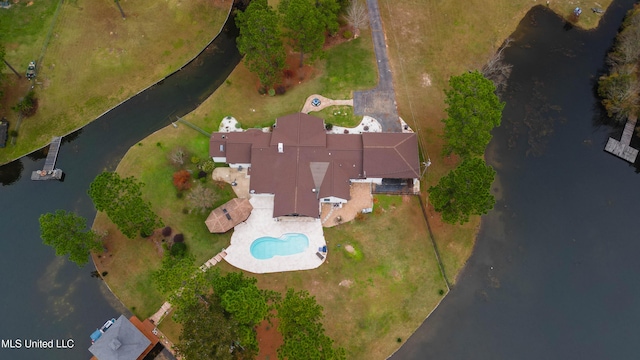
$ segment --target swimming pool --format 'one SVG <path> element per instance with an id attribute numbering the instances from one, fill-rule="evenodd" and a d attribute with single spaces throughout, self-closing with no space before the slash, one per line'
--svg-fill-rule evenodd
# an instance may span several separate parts
<path id="1" fill-rule="evenodd" d="M 276 238 L 267 236 L 258 238 L 251 244 L 250 251 L 253 257 L 260 260 L 270 259 L 275 256 L 286 256 L 300 253 L 307 249 L 309 245 L 309 240 L 306 235 L 299 233 L 288 233 Z"/>

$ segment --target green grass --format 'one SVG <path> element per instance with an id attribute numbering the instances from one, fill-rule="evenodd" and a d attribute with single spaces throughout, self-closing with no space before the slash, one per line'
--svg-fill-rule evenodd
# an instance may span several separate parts
<path id="1" fill-rule="evenodd" d="M 321 118 L 325 120 L 325 123 L 330 123 L 337 126 L 348 127 L 355 127 L 361 122 L 363 117 L 354 114 L 353 107 L 345 105 L 339 105 L 337 106 L 331 106 L 316 112 L 311 112 L 310 114 Z"/>
<path id="2" fill-rule="evenodd" d="M 170 135 L 155 133 L 131 148 L 118 166 L 117 171 L 123 176 L 133 176 L 144 183 L 143 197 L 151 203 L 154 211 L 161 216 L 164 223 L 172 228 L 173 234 L 184 233 L 189 253 L 194 255 L 199 266 L 228 246 L 231 233 L 221 234 L 210 234 L 204 223 L 209 213 L 184 213 L 184 209 L 189 207 L 185 198 L 178 198 L 176 190 L 172 182 L 173 175 L 178 169 L 170 164 L 169 155 L 172 150 L 179 146 L 187 151 L 184 167 L 192 171 L 194 175 L 200 170 L 189 161 L 192 155 L 204 160 L 208 155 L 208 139 L 186 126 L 176 128 L 170 127 Z M 109 237 L 107 241 L 110 257 L 106 259 L 104 264 L 97 263 L 101 271 L 109 271 L 109 276 L 105 279 L 116 295 L 130 308 L 136 307 L 134 313 L 142 318 L 146 318 L 155 312 L 168 296 L 157 291 L 151 277 L 152 272 L 160 267 L 161 256 L 151 239 L 125 239 L 103 214 L 99 214 L 94 225 L 97 229 L 109 229 Z M 217 196 L 214 208 L 235 197 L 231 185 L 213 182 L 208 174 L 204 181 L 192 179 L 194 187 L 198 182 L 212 189 Z"/>
<path id="3" fill-rule="evenodd" d="M 88 123 L 107 110 L 181 66 L 198 53 L 222 27 L 231 6 L 230 2 L 199 0 L 181 2 L 177 0 L 157 1 L 146 0 L 122 3 L 127 19 L 123 21 L 113 1 L 78 0 L 63 3 L 42 61 L 38 66 L 35 92 L 39 102 L 39 110 L 34 116 L 22 121 L 16 145 L 0 150 L 0 163 L 8 162 L 48 143 L 53 135 L 63 135 Z M 36 1 L 29 7 L 22 0 L 8 11 L 0 11 L 2 27 L 13 28 L 14 24 L 21 25 L 1 39 L 7 50 L 7 58 L 21 73 L 29 62 L 39 57 L 57 1 Z M 10 110 L 17 97 L 28 87 L 23 78 L 19 84 L 8 83 L 4 89 L 5 96 L 0 107 L 0 116 L 6 116 L 14 126 L 17 122 L 17 114 Z"/>
<path id="4" fill-rule="evenodd" d="M 352 96 L 352 90 L 373 88 L 376 84 L 377 78 L 370 32 L 365 31 L 359 39 L 340 44 L 326 51 L 325 58 L 314 64 L 314 73 L 300 84 L 296 84 L 283 95 L 276 96 L 260 95 L 257 91 L 257 77 L 248 71 L 242 63 L 233 71 L 227 82 L 223 85 L 196 110 L 185 117 L 185 119 L 209 131 L 216 131 L 223 118 L 229 115 L 235 117 L 244 128 L 271 126 L 277 117 L 300 111 L 307 97 L 312 94 L 317 93 L 331 98 L 346 99 Z"/>

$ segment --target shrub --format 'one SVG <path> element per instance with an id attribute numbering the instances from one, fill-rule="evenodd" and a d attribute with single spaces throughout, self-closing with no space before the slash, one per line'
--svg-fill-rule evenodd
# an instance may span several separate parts
<path id="1" fill-rule="evenodd" d="M 149 232 L 145 231 L 146 230 L 141 230 L 140 232 L 140 236 L 143 238 L 147 238 L 153 234 L 153 231 Z"/>
<path id="2" fill-rule="evenodd" d="M 325 125 L 325 129 L 328 131 L 332 130 L 333 126 L 333 124 L 331 123 L 326 123 Z"/>
<path id="3" fill-rule="evenodd" d="M 207 176 L 207 172 L 206 172 L 202 170 L 200 170 L 197 175 L 197 178 L 200 179 L 205 178 Z"/>
<path id="4" fill-rule="evenodd" d="M 170 249 L 170 254 L 175 257 L 181 258 L 185 256 L 186 254 L 187 247 L 185 243 L 183 242 L 177 242 L 172 245 Z"/>
<path id="5" fill-rule="evenodd" d="M 271 88 L 268 91 L 268 95 L 271 96 L 275 96 L 276 92 L 275 89 Z"/>
<path id="6" fill-rule="evenodd" d="M 170 161 L 174 166 L 179 167 L 184 164 L 184 158 L 186 154 L 186 152 L 183 148 L 179 147 L 172 150 L 169 156 Z"/>
<path id="7" fill-rule="evenodd" d="M 176 234 L 173 239 L 174 244 L 175 243 L 179 243 L 184 242 L 184 236 L 181 232 L 180 234 Z"/>
<path id="8" fill-rule="evenodd" d="M 345 30 L 342 34 L 343 38 L 346 39 L 351 39 L 353 37 L 353 33 L 349 30 Z"/>
<path id="9" fill-rule="evenodd" d="M 295 74 L 294 71 L 293 71 L 289 69 L 285 69 L 283 73 L 285 78 L 288 79 L 289 79 L 293 78 Z"/>
<path id="10" fill-rule="evenodd" d="M 176 188 L 180 191 L 186 190 L 190 188 L 191 186 L 190 180 L 191 178 L 191 174 L 186 170 L 182 170 L 173 174 L 173 183 Z"/>
<path id="11" fill-rule="evenodd" d="M 286 92 L 286 87 L 283 85 L 277 85 L 275 89 L 275 93 L 278 95 L 284 95 Z"/>
<path id="12" fill-rule="evenodd" d="M 166 227 L 162 229 L 162 236 L 167 237 L 171 235 L 172 233 L 172 228 L 168 226 L 166 226 Z"/>
<path id="13" fill-rule="evenodd" d="M 199 157 L 194 155 L 194 156 L 191 157 L 191 160 L 192 164 L 198 164 L 200 162 L 200 158 Z"/>
<path id="14" fill-rule="evenodd" d="M 261 95 L 265 95 L 267 93 L 267 89 L 264 87 L 262 86 L 258 88 L 258 93 Z"/>
<path id="15" fill-rule="evenodd" d="M 28 117 L 34 115 L 37 110 L 38 106 L 38 100 L 35 96 L 35 93 L 32 89 L 27 95 L 12 108 L 15 111 L 21 113 L 24 117 Z"/>
<path id="16" fill-rule="evenodd" d="M 208 159 L 204 161 L 200 164 L 198 166 L 199 169 L 206 172 L 207 173 L 211 173 L 215 168 L 215 162 L 210 158 L 206 158 Z"/>

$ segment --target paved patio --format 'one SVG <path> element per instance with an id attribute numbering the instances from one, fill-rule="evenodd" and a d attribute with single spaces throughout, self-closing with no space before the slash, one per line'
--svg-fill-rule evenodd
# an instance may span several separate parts
<path id="1" fill-rule="evenodd" d="M 235 227 L 231 240 L 231 244 L 226 250 L 227 255 L 223 259 L 235 267 L 254 273 L 269 273 L 313 269 L 319 267 L 327 258 L 320 259 L 316 254 L 319 248 L 326 244 L 320 219 L 300 218 L 295 218 L 278 221 L 272 217 L 274 195 L 251 195 L 250 201 L 253 207 L 253 211 L 247 220 Z M 255 239 L 265 236 L 278 238 L 287 233 L 301 233 L 307 236 L 309 240 L 309 247 L 303 253 L 286 256 L 275 256 L 269 259 L 261 260 L 254 258 L 250 251 L 250 247 Z"/>

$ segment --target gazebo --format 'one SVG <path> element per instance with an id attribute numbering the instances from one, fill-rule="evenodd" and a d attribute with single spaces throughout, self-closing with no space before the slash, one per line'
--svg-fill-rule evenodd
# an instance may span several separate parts
<path id="1" fill-rule="evenodd" d="M 208 228 L 211 233 L 224 233 L 247 219 L 251 213 L 253 207 L 247 199 L 234 198 L 221 206 L 213 210 L 208 217 L 205 222 Z"/>

